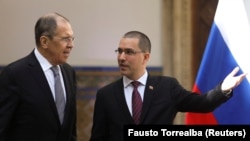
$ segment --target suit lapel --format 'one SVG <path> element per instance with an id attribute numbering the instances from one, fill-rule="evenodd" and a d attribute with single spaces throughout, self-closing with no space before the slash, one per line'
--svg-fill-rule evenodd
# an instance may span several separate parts
<path id="1" fill-rule="evenodd" d="M 117 81 L 119 82 L 115 84 L 117 84 L 114 89 L 114 91 L 115 89 L 114 94 L 116 98 L 118 103 L 116 104 L 120 107 L 121 113 L 124 115 L 121 117 L 124 117 L 124 119 L 126 122 L 127 123 L 133 124 L 131 123 L 133 123 L 133 119 L 130 113 L 125 99 L 124 88 L 122 78 L 121 79 Z"/>
<path id="2" fill-rule="evenodd" d="M 69 107 L 71 101 L 69 100 L 71 99 L 70 96 L 71 95 L 70 92 L 71 94 L 70 87 L 71 85 L 69 83 L 69 78 L 64 67 L 62 66 L 64 65 L 58 65 L 60 66 L 63 79 L 64 83 L 65 90 L 66 100 L 65 110 L 63 111 L 65 111 L 64 116 L 64 122 L 66 118 L 67 120 L 67 116 L 70 114 L 68 114 L 69 110 L 67 110 Z"/>
<path id="3" fill-rule="evenodd" d="M 66 95 L 66 103 L 65 110 L 64 119 L 65 119 L 69 118 L 67 117 L 72 115 L 69 114 L 71 114 L 69 108 L 70 110 L 70 106 L 73 105 L 72 102 L 71 98 L 72 99 L 75 99 L 71 96 L 75 96 L 72 94 L 74 93 L 72 89 L 74 86 L 71 85 L 74 83 L 70 76 L 68 70 L 67 72 L 67 68 L 62 65 L 60 65 L 60 66 L 62 73 L 62 77 L 63 75 L 65 89 Z"/>
<path id="4" fill-rule="evenodd" d="M 40 86 L 40 90 L 36 90 L 41 94 L 42 94 L 48 99 L 48 103 L 49 103 L 52 110 L 55 116 L 58 116 L 56 107 L 52 93 L 49 85 L 45 75 L 39 63 L 34 54 L 34 52 L 32 52 L 28 57 L 30 67 L 31 68 L 27 70 L 30 71 L 30 75 L 33 75 L 34 80 L 35 79 L 34 83 L 39 83 L 36 85 Z"/>
<path id="5" fill-rule="evenodd" d="M 156 89 L 157 83 L 157 79 L 153 78 L 155 77 L 148 76 L 148 77 L 145 88 L 143 104 L 141 116 L 140 121 L 140 123 L 143 123 L 144 119 L 146 116 L 152 102 L 153 97 L 155 89 Z M 126 100 L 125 100 L 123 84 L 122 79 L 121 79 L 117 81 L 119 82 L 115 84 L 117 84 L 114 89 L 115 90 L 114 93 L 116 98 L 118 102 L 118 106 L 120 107 L 121 111 L 122 114 L 123 112 L 123 116 L 127 123 L 132 124 L 134 123 L 133 119 L 131 115 L 127 106 Z"/>
<path id="6" fill-rule="evenodd" d="M 142 110 L 140 120 L 141 123 L 144 119 L 145 118 L 150 106 L 153 99 L 154 92 L 157 85 L 156 83 L 156 79 L 151 78 L 153 77 L 148 76 L 148 77 L 145 88 L 144 97 Z"/>
<path id="7" fill-rule="evenodd" d="M 66 73 L 66 71 L 64 67 L 60 65 L 61 70 L 63 78 L 64 84 L 66 95 L 66 108 L 70 101 L 71 100 L 69 100 L 71 95 L 71 91 L 70 87 L 71 85 L 69 83 L 70 79 L 69 81 L 69 77 Z"/>
<path id="8" fill-rule="evenodd" d="M 39 63 L 34 54 L 34 52 L 31 52 L 33 53 L 29 55 L 29 59 L 30 69 L 29 69 L 31 76 L 32 74 L 34 79 L 35 77 L 35 83 L 38 83 L 38 86 L 40 86 L 40 91 L 44 91 L 42 93 L 46 95 L 46 97 L 48 97 L 50 103 L 54 104 L 54 101 L 51 90 L 45 75 Z M 37 91 L 39 91 L 38 89 Z"/>

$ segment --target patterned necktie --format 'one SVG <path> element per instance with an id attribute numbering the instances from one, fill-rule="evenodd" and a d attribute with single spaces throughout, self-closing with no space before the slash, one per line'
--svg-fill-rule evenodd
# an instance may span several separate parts
<path id="1" fill-rule="evenodd" d="M 131 83 L 133 86 L 134 87 L 132 95 L 132 113 L 134 121 L 137 124 L 139 124 L 141 112 L 142 106 L 142 100 L 140 95 L 137 89 L 140 83 L 141 82 L 135 81 L 131 82 Z"/>
<path id="2" fill-rule="evenodd" d="M 50 69 L 52 69 L 54 75 L 55 81 L 55 101 L 58 112 L 59 117 L 61 124 L 63 123 L 64 113 L 65 103 L 64 94 L 60 78 L 59 71 L 58 67 L 56 66 L 54 66 Z"/>

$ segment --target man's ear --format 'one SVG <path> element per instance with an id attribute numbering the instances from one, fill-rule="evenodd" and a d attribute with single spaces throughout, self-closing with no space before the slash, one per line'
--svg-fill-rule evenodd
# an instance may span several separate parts
<path id="1" fill-rule="evenodd" d="M 150 57 L 150 53 L 144 53 L 144 61 L 147 62 L 149 61 Z"/>
<path id="2" fill-rule="evenodd" d="M 41 47 L 43 48 L 47 48 L 48 46 L 49 38 L 46 36 L 41 36 L 40 39 Z"/>

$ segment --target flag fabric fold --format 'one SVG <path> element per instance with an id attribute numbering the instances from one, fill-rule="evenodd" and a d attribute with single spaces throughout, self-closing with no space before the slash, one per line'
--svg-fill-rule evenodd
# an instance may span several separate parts
<path id="1" fill-rule="evenodd" d="M 250 0 L 219 0 L 211 30 L 203 56 L 198 72 L 195 83 L 193 87 L 193 91 L 204 93 L 212 89 L 222 81 L 236 66 L 240 67 L 239 73 L 245 72 L 249 72 L 250 68 L 250 24 L 249 19 Z M 249 82 L 250 78 L 249 74 L 245 80 L 237 87 L 233 90 L 233 96 L 230 100 L 223 104 L 212 112 L 204 114 L 198 113 L 186 113 L 185 122 L 187 125 L 192 124 L 250 124 L 250 87 Z"/>

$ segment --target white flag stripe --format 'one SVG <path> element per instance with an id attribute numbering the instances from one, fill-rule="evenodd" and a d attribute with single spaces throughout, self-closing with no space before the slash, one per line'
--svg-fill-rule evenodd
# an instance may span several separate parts
<path id="1" fill-rule="evenodd" d="M 236 61 L 239 65 L 243 72 L 247 72 L 250 73 L 250 30 L 249 21 L 250 17 L 248 17 L 247 10 L 249 11 L 250 7 L 250 3 L 249 0 L 219 0 L 219 1 L 214 21 L 219 29 L 226 43 L 234 57 Z M 246 79 L 250 80 L 250 75 L 248 75 Z"/>

